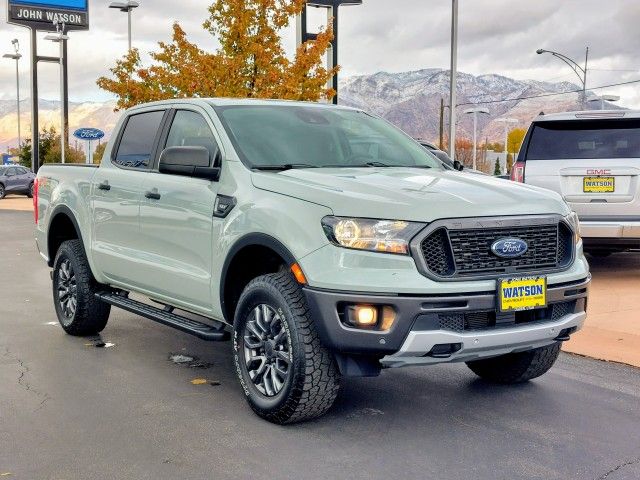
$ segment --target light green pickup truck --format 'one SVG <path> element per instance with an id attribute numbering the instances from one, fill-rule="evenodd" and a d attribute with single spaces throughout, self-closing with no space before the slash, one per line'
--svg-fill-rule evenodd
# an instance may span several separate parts
<path id="1" fill-rule="evenodd" d="M 251 407 L 259 416 L 280 424 L 318 417 L 330 408 L 338 392 L 340 377 L 375 376 L 383 368 L 465 361 L 472 371 L 489 381 L 513 384 L 543 375 L 558 357 L 560 346 L 585 320 L 590 273 L 583 254 L 577 218 L 558 194 L 546 190 L 444 168 L 440 161 L 408 136 L 377 117 L 355 109 L 294 102 L 216 99 L 193 99 L 144 104 L 126 112 L 116 128 L 99 168 L 47 165 L 40 170 L 35 189 L 37 246 L 52 272 L 55 311 L 66 333 L 87 336 L 104 330 L 112 305 L 210 341 L 232 340 L 237 375 Z"/>

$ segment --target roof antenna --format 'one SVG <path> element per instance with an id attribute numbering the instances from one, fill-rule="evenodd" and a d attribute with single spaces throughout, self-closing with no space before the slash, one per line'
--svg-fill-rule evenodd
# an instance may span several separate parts
<path id="1" fill-rule="evenodd" d="M 539 114 L 540 116 L 544 116 L 545 115 L 544 111 L 541 111 Z"/>

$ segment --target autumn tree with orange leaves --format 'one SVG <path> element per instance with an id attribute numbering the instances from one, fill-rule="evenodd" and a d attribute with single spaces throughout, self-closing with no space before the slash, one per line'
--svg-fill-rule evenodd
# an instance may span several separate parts
<path id="1" fill-rule="evenodd" d="M 202 26 L 219 40 L 221 46 L 215 54 L 208 52 L 188 40 L 186 34 L 177 22 L 173 26 L 173 35 L 171 43 L 159 42 L 159 50 L 151 53 L 152 63 L 148 68 L 142 65 L 140 51 L 133 49 L 111 69 L 112 78 L 102 77 L 97 80 L 98 87 L 117 95 L 117 108 L 124 109 L 142 103 L 173 98 L 207 97 L 271 98 L 314 101 L 331 98 L 336 94 L 326 83 L 337 72 L 324 67 L 323 57 L 330 45 L 333 35 L 330 27 L 320 32 L 316 40 L 307 42 L 298 48 L 294 59 L 288 59 L 283 48 L 280 33 L 303 8 L 306 0 L 217 0 L 208 8 L 209 16 Z"/>

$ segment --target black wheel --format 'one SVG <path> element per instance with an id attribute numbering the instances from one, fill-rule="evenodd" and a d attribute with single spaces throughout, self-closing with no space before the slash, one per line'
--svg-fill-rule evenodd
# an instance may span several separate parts
<path id="1" fill-rule="evenodd" d="M 241 295 L 235 315 L 233 348 L 237 374 L 251 408 L 260 416 L 274 423 L 283 424 L 307 420 L 323 415 L 333 404 L 339 390 L 339 375 L 333 355 L 321 344 L 313 322 L 310 316 L 303 293 L 295 280 L 288 271 L 259 277 L 249 283 Z"/>
<path id="2" fill-rule="evenodd" d="M 55 309 L 59 320 L 64 330 L 70 335 L 79 336 L 95 335 L 105 329 L 110 313 L 110 305 L 106 304 L 95 298 L 95 293 L 106 288 L 96 282 L 91 272 L 81 240 L 72 240 L 63 242 L 59 249 L 54 263 L 53 280 L 53 293 Z"/>
<path id="3" fill-rule="evenodd" d="M 525 382 L 538 377 L 544 374 L 553 366 L 559 355 L 561 346 L 559 342 L 551 345 L 528 351 L 518 353 L 514 353 L 488 359 L 469 362 L 466 365 L 477 375 L 486 380 L 498 383 L 507 384 L 511 384 Z"/>
<path id="4" fill-rule="evenodd" d="M 29 186 L 27 193 L 28 198 L 33 198 L 34 194 L 34 185 L 32 182 Z"/>
<path id="5" fill-rule="evenodd" d="M 6 194 L 5 188 L 3 184 L 0 183 L 0 200 L 4 198 Z"/>

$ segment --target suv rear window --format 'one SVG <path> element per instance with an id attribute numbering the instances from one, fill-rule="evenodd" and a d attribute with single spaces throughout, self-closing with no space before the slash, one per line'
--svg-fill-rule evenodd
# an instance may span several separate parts
<path id="1" fill-rule="evenodd" d="M 640 158 L 640 119 L 619 119 L 615 120 L 548 121 L 534 124 L 529 142 L 526 156 L 526 160 L 603 159 Z"/>

